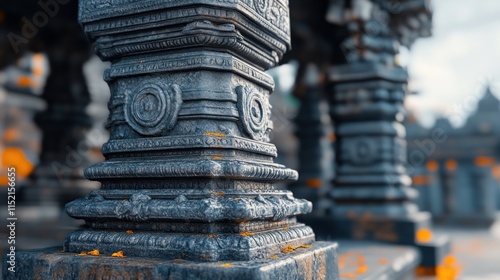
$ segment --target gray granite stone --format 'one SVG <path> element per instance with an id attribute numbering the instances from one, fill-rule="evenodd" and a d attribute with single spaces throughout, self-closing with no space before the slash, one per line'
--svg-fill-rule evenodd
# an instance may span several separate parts
<path id="1" fill-rule="evenodd" d="M 96 256 L 87 255 L 79 256 L 74 253 L 61 252 L 61 248 L 54 248 L 32 251 L 23 251 L 18 253 L 17 269 L 15 273 L 8 272 L 4 266 L 4 280 L 19 279 L 27 280 L 36 279 L 52 279 L 69 280 L 104 279 L 115 280 L 149 279 L 153 280 L 166 279 L 178 280 L 189 279 L 205 279 L 209 280 L 228 279 L 254 279 L 271 280 L 280 279 L 284 280 L 293 279 L 339 279 L 332 276 L 338 275 L 337 258 L 337 245 L 329 242 L 316 242 L 309 248 L 297 248 L 294 252 L 278 253 L 267 258 L 241 262 L 236 261 L 222 262 L 199 262 L 180 259 L 167 260 L 151 258 L 131 257 L 124 256 L 124 258 L 112 257 L 108 254 Z"/>
<path id="2" fill-rule="evenodd" d="M 269 99 L 275 83 L 265 70 L 276 65 L 290 46 L 289 14 L 287 0 L 259 1 L 219 1 L 197 0 L 166 1 L 152 0 L 137 1 L 81 0 L 79 8 L 79 19 L 98 56 L 112 63 L 104 76 L 111 89 L 107 126 L 111 138 L 103 147 L 105 161 L 85 169 L 85 178 L 101 182 L 101 189 L 68 204 L 65 209 L 70 216 L 85 220 L 85 226 L 69 234 L 64 243 L 65 255 L 27 253 L 19 256 L 19 263 L 28 262 L 14 279 L 21 279 L 48 265 L 38 262 L 43 258 L 67 260 L 64 264 L 44 271 L 49 278 L 60 271 L 67 271 L 64 277 L 100 278 L 127 275 L 138 276 L 141 271 L 148 270 L 153 279 L 170 275 L 175 278 L 201 278 L 284 279 L 338 279 L 334 244 L 316 243 L 312 229 L 296 220 L 295 216 L 311 212 L 313 206 L 309 201 L 294 198 L 290 191 L 274 190 L 273 183 L 297 181 L 297 172 L 275 163 L 276 147 L 269 143 L 269 134 L 273 127 Z M 75 253 L 95 251 L 108 256 L 121 250 L 128 258 L 139 258 L 131 266 L 107 266 L 105 261 L 95 263 L 92 269 L 84 270 L 86 258 L 76 258 Z M 268 265 L 264 261 L 280 253 L 296 250 L 296 257 L 286 261 L 274 260 Z M 151 270 L 151 260 L 146 258 L 157 258 L 169 264 L 152 266 L 166 273 Z M 247 261 L 224 267 L 211 262 Z M 186 266 L 176 263 L 175 258 L 192 261 Z"/>

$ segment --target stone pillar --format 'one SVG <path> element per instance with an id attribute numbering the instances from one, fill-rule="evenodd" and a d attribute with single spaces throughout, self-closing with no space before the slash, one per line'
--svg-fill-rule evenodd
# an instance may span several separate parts
<path id="1" fill-rule="evenodd" d="M 91 192 L 88 197 L 69 203 L 65 209 L 70 216 L 85 220 L 87 226 L 68 235 L 64 245 L 64 253 L 51 253 L 63 257 L 50 268 L 36 262 L 42 255 L 34 253 L 19 256 L 46 278 L 72 279 L 91 274 L 97 278 L 126 275 L 131 278 L 165 279 L 337 279 L 336 244 L 316 241 L 312 228 L 297 222 L 295 216 L 311 212 L 311 202 L 294 198 L 290 191 L 274 190 L 272 183 L 296 181 L 298 173 L 274 162 L 276 147 L 267 141 L 271 130 L 269 96 L 274 87 L 273 79 L 263 71 L 275 65 L 290 46 L 290 34 L 287 1 L 218 1 L 196 0 L 166 1 L 134 1 L 82 0 L 80 4 L 79 19 L 100 58 L 113 63 L 104 76 L 111 89 L 109 124 L 110 139 L 103 147 L 105 161 L 85 169 L 85 177 L 102 183 L 101 189 Z M 102 257 L 100 263 L 74 255 L 83 251 L 109 256 L 120 251 L 127 259 L 113 259 Z"/>
<path id="2" fill-rule="evenodd" d="M 46 109 L 35 116 L 35 122 L 43 133 L 40 161 L 32 175 L 34 183 L 26 192 L 27 204 L 37 206 L 43 204 L 50 207 L 42 211 L 38 211 L 41 217 L 47 217 L 50 212 L 58 215 L 65 203 L 83 195 L 98 185 L 83 178 L 83 169 L 91 163 L 88 159 L 88 148 L 85 142 L 85 133 L 92 123 L 85 110 L 90 101 L 90 98 L 82 67 L 91 54 L 91 49 L 76 19 L 78 4 L 75 0 L 65 3 L 50 3 L 43 9 L 37 4 L 16 4 L 9 7 L 8 14 L 10 19 L 19 21 L 21 17 L 37 15 L 39 20 L 44 14 L 48 19 L 42 28 L 36 28 L 34 36 L 27 47 L 38 49 L 46 54 L 49 61 L 50 73 L 43 89 L 42 97 L 48 105 Z M 17 29 L 13 29 L 11 34 L 22 34 L 19 30 L 29 29 L 26 24 Z M 64 194 L 70 194 L 71 200 L 60 203 Z M 55 12 L 50 14 L 50 20 L 46 8 Z"/>
<path id="3" fill-rule="evenodd" d="M 400 45 L 410 46 L 416 38 L 430 35 L 430 12 L 424 1 L 387 1 L 353 0 L 351 1 L 332 1 L 327 19 L 338 27 L 336 35 L 343 53 L 334 60 L 329 78 L 332 86 L 331 105 L 331 114 L 336 126 L 336 176 L 333 188 L 330 194 L 335 203 L 332 213 L 332 222 L 327 227 L 324 219 L 318 219 L 313 226 L 319 235 L 340 238 L 369 239 L 401 244 L 418 246 L 422 254 L 422 267 L 436 267 L 449 249 L 449 239 L 430 235 L 430 213 L 420 212 L 412 201 L 417 192 L 410 187 L 411 181 L 406 169 L 406 151 L 405 130 L 402 124 L 404 117 L 403 103 L 407 88 L 408 75 L 406 69 L 399 65 L 397 56 Z"/>
<path id="4" fill-rule="evenodd" d="M 55 39 L 50 39 L 50 34 L 44 40 L 52 42 L 46 50 L 50 64 L 50 72 L 42 96 L 48 105 L 46 110 L 36 115 L 35 120 L 43 134 L 40 164 L 36 168 L 33 175 L 34 179 L 34 186 L 27 194 L 27 198 L 30 204 L 50 206 L 54 209 L 54 213 L 58 215 L 61 207 L 67 202 L 83 195 L 99 185 L 84 179 L 83 174 L 83 169 L 92 163 L 88 158 L 89 149 L 85 138 L 86 132 L 92 125 L 91 119 L 86 112 L 86 108 L 90 101 L 90 97 L 83 71 L 83 65 L 90 56 L 90 49 L 83 36 L 70 35 Z M 56 33 L 58 29 L 51 26 L 52 31 Z M 75 32 L 79 32 L 75 23 Z M 49 211 L 43 211 L 45 215 Z M 67 199 L 68 195 L 71 199 Z"/>
<path id="5" fill-rule="evenodd" d="M 453 220 L 454 216 L 456 216 L 456 202 L 458 198 L 456 187 L 457 183 L 458 163 L 455 159 L 449 159 L 443 162 L 444 168 L 442 168 L 443 186 L 442 184 L 443 191 L 442 189 L 443 197 L 443 214 Z"/>
<path id="6" fill-rule="evenodd" d="M 298 88 L 304 88 L 306 92 L 296 94 L 300 102 L 300 108 L 295 119 L 296 129 L 296 134 L 300 143 L 298 151 L 299 167 L 300 179 L 289 187 L 294 193 L 298 197 L 307 199 L 313 202 L 315 212 L 319 211 L 322 212 L 329 203 L 324 201 L 326 193 L 330 187 L 332 153 L 330 140 L 332 132 L 330 118 L 328 114 L 328 105 L 324 99 L 324 80 L 315 65 L 309 64 L 302 80 L 298 80 L 299 85 Z"/>
<path id="7" fill-rule="evenodd" d="M 490 160 L 493 164 L 494 162 L 493 158 L 485 157 L 479 157 L 475 159 L 475 166 L 471 168 L 472 182 L 473 182 L 470 186 L 473 200 L 472 209 L 473 215 L 471 215 L 477 224 L 490 226 L 496 219 L 495 198 L 495 194 L 494 190 L 495 186 L 495 180 L 492 175 L 492 166 L 486 161 Z"/>

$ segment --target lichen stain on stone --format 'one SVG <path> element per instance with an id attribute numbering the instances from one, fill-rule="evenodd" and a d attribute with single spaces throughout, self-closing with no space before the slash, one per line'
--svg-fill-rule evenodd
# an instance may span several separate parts
<path id="1" fill-rule="evenodd" d="M 132 234 L 135 233 L 131 230 L 126 230 L 125 233 L 128 234 Z"/>
<path id="2" fill-rule="evenodd" d="M 215 132 L 204 132 L 204 134 L 209 136 L 218 137 L 225 138 L 226 136 L 226 134 Z"/>
<path id="3" fill-rule="evenodd" d="M 231 267 L 233 266 L 229 263 L 225 263 L 220 265 L 223 267 Z"/>
<path id="4" fill-rule="evenodd" d="M 245 237 L 249 236 L 253 236 L 255 234 L 249 231 L 244 231 L 246 232 L 242 232 L 238 235 Z"/>

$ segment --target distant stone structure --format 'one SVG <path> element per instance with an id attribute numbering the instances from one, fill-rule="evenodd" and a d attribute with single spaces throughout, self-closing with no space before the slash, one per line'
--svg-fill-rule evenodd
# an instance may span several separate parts
<path id="1" fill-rule="evenodd" d="M 498 164 L 500 157 L 500 126 L 498 122 L 500 115 L 500 102 L 488 86 L 474 113 L 470 115 L 463 126 L 455 129 L 446 118 L 439 118 L 433 127 L 426 129 L 422 127 L 412 118 L 405 123 L 408 131 L 408 151 L 414 184 L 420 192 L 419 206 L 426 211 L 431 211 L 438 222 L 444 222 L 486 225 L 492 224 L 495 220 L 498 207 L 500 166 Z M 441 134 L 442 141 L 434 141 L 432 135 Z"/>
<path id="2" fill-rule="evenodd" d="M 78 5 L 77 1 L 44 2 L 47 7 L 35 2 L 18 2 L 0 6 L 4 22 L 1 29 L 7 36 L 0 41 L 9 57 L 0 57 L 2 63 L 7 63 L 14 57 L 29 51 L 43 52 L 48 60 L 49 70 L 43 78 L 31 77 L 33 83 L 45 82 L 41 89 L 41 97 L 47 105 L 46 109 L 34 115 L 35 122 L 42 133 L 40 161 L 31 175 L 32 183 L 24 192 L 25 204 L 35 206 L 42 204 L 50 205 L 56 215 L 60 214 L 62 205 L 98 187 L 97 183 L 83 179 L 83 168 L 93 163 L 89 158 L 89 149 L 85 142 L 86 133 L 92 125 L 92 120 L 86 111 L 90 98 L 82 67 L 91 55 L 90 45 L 81 31 L 81 27 L 76 20 Z M 50 211 L 34 211 L 43 216 Z M 11 88 L 12 84 L 6 83 L 6 89 Z"/>
<path id="3" fill-rule="evenodd" d="M 178 279 L 338 279 L 336 243 L 316 241 L 311 228 L 296 221 L 295 215 L 306 214 L 312 210 L 311 202 L 294 198 L 290 191 L 274 190 L 273 183 L 295 181 L 298 173 L 274 162 L 276 147 L 268 142 L 271 129 L 269 95 L 273 91 L 274 81 L 263 71 L 277 64 L 291 43 L 287 0 L 259 1 L 217 1 L 195 0 L 167 1 L 136 1 L 82 0 L 80 4 L 79 19 L 100 58 L 112 62 L 104 77 L 111 89 L 108 125 L 111 139 L 102 147 L 106 160 L 85 170 L 85 177 L 101 182 L 102 186 L 85 198 L 69 203 L 66 207 L 67 213 L 74 218 L 85 220 L 87 226 L 68 235 L 62 252 L 51 250 L 17 252 L 19 268 L 15 274 L 4 273 L 5 279 L 73 279 L 77 278 Z"/>
<path id="4" fill-rule="evenodd" d="M 0 186 L 4 187 L 1 191 L 6 191 L 8 182 L 7 175 L 7 167 L 16 167 L 17 184 L 20 190 L 24 187 L 29 187 L 30 183 L 29 177 L 38 163 L 41 149 L 40 141 L 41 139 L 41 132 L 35 124 L 33 119 L 35 114 L 46 108 L 46 103 L 41 99 L 39 95 L 48 72 L 48 68 L 47 61 L 44 55 L 40 53 L 27 53 L 18 60 L 16 64 L 7 66 L 4 70 L 3 82 L 0 82 L 4 87 L 0 91 Z M 18 197 L 22 197 L 20 192 Z"/>
<path id="5" fill-rule="evenodd" d="M 309 58 L 327 73 L 328 88 L 326 94 L 330 101 L 330 114 L 335 126 L 335 177 L 329 191 L 330 207 L 322 213 L 316 213 L 302 219 L 313 226 L 317 234 L 324 238 L 355 239 L 375 240 L 416 246 L 422 255 L 421 267 L 434 269 L 449 251 L 449 240 L 445 236 L 432 236 L 431 219 L 429 213 L 420 211 L 413 201 L 418 193 L 411 187 L 411 180 L 406 169 L 406 149 L 403 102 L 407 91 L 408 73 L 398 62 L 397 57 L 400 45 L 410 47 L 417 38 L 429 36 L 432 17 L 428 1 L 413 0 L 409 1 L 391 1 L 387 0 L 353 1 L 322 1 L 303 13 L 314 15 L 310 17 L 295 17 L 302 32 L 295 31 L 302 46 L 297 53 L 298 60 L 308 60 L 302 55 L 302 49 L 313 48 L 317 55 Z M 319 24 L 318 15 L 313 12 L 322 13 L 328 23 Z M 306 38 L 319 38 L 314 45 Z M 324 51 L 323 44 L 330 45 L 330 52 Z M 303 28 L 303 26 L 323 26 L 318 28 Z M 297 9 L 306 8 L 297 4 Z"/>

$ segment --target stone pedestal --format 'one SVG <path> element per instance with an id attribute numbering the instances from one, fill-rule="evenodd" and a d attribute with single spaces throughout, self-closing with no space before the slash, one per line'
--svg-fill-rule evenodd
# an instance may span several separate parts
<path id="1" fill-rule="evenodd" d="M 317 244 L 311 227 L 296 222 L 295 216 L 311 212 L 311 202 L 294 198 L 291 192 L 274 190 L 273 183 L 297 180 L 298 173 L 274 162 L 276 147 L 268 142 L 271 129 L 269 95 L 273 89 L 273 79 L 263 71 L 275 65 L 290 46 L 288 6 L 286 1 L 214 1 L 198 0 L 166 1 L 85 1 L 80 2 L 79 18 L 99 57 L 112 62 L 104 77 L 111 88 L 110 113 L 107 125 L 110 131 L 110 139 L 103 147 L 105 161 L 85 169 L 85 177 L 102 183 L 101 189 L 92 192 L 86 198 L 73 201 L 66 206 L 67 213 L 74 218 L 86 220 L 85 227 L 70 234 L 64 244 L 64 251 L 69 253 L 66 265 L 61 266 L 61 279 L 73 279 L 74 271 L 82 272 L 76 265 L 85 262 L 77 253 L 98 251 L 102 255 L 121 254 L 138 262 L 132 266 L 112 266 L 135 277 L 141 271 L 155 269 L 159 278 L 169 277 L 169 270 L 194 277 L 257 279 L 337 279 L 335 246 L 331 244 Z M 37 266 L 41 258 L 62 259 L 57 253 L 47 252 L 43 257 L 30 252 L 19 259 L 28 262 L 23 273 L 49 275 L 56 266 L 56 261 Z M 98 277 L 111 268 L 102 260 L 89 272 L 91 277 Z M 280 254 L 291 252 L 298 254 L 284 263 L 264 260 L 280 258 Z M 162 269 L 141 258 L 158 258 L 168 262 Z M 176 263 L 176 258 L 193 262 L 186 266 Z M 208 262 L 225 262 L 219 266 Z M 26 279 L 20 274 L 14 279 Z M 287 269 L 292 263 L 295 269 Z"/>

